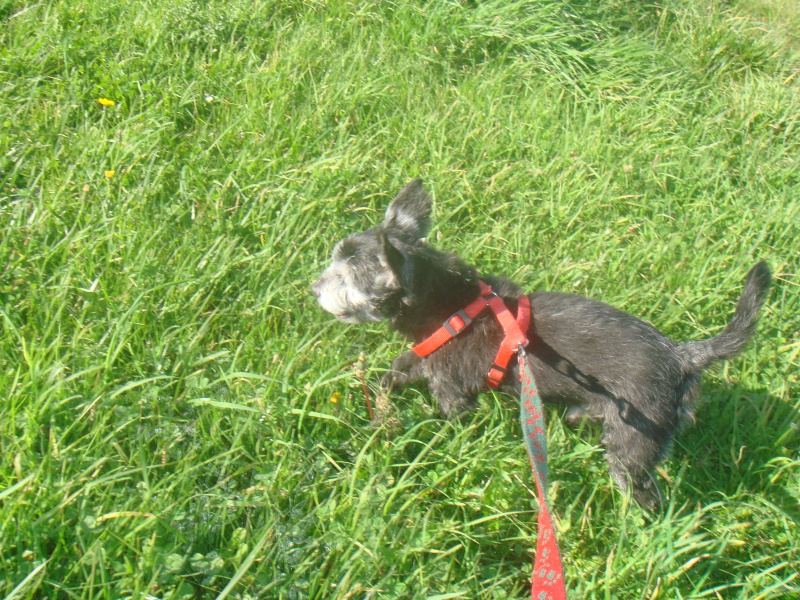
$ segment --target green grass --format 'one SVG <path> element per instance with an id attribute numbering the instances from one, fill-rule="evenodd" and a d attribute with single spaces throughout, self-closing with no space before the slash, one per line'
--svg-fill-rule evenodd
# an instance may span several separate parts
<path id="1" fill-rule="evenodd" d="M 354 363 L 363 351 L 371 390 L 404 342 L 381 325 L 349 326 L 331 322 L 308 292 L 337 238 L 377 222 L 394 192 L 413 176 L 423 175 L 436 202 L 432 241 L 490 271 L 512 275 L 529 289 L 548 288 L 590 295 L 642 316 L 677 340 L 701 339 L 719 331 L 730 317 L 746 271 L 759 257 L 768 260 L 777 278 L 754 343 L 739 358 L 707 374 L 696 426 L 682 434 L 661 472 L 670 507 L 652 522 L 615 489 L 605 468 L 598 430 L 568 431 L 555 410 L 549 414 L 551 497 L 572 598 L 800 598 L 800 259 L 800 58 L 794 26 L 798 14 L 789 2 L 504 0 L 430 3 L 254 0 L 146 2 L 0 0 L 0 595 L 13 598 L 415 598 L 525 598 L 535 545 L 536 500 L 512 400 L 489 394 L 466 423 L 441 422 L 425 389 L 411 389 L 394 398 L 399 429 L 371 426 Z"/>

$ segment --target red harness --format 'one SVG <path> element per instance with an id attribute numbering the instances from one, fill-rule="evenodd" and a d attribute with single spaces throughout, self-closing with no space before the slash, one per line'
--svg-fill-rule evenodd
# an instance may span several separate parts
<path id="1" fill-rule="evenodd" d="M 546 431 L 543 406 L 524 349 L 528 342 L 525 334 L 530 323 L 531 310 L 529 298 L 524 295 L 519 297 L 516 319 L 501 300 L 484 281 L 479 281 L 481 295 L 465 308 L 456 312 L 444 322 L 443 326 L 411 349 L 420 357 L 426 357 L 467 328 L 475 317 L 487 308 L 491 308 L 505 332 L 505 336 L 487 376 L 487 387 L 496 388 L 502 381 L 512 354 L 518 353 L 521 387 L 520 395 L 521 407 L 521 422 L 539 496 L 538 532 L 537 549 L 532 577 L 531 600 L 567 600 L 562 561 L 546 497 L 547 477 L 546 442 Z"/>
<path id="2" fill-rule="evenodd" d="M 491 308 L 505 332 L 505 336 L 487 376 L 486 387 L 493 388 L 499 386 L 507 371 L 508 364 L 513 354 L 521 347 L 525 347 L 528 343 L 525 333 L 530 323 L 530 302 L 528 297 L 523 295 L 518 298 L 517 318 L 513 316 L 500 297 L 496 295 L 488 284 L 479 280 L 480 296 L 465 308 L 458 311 L 449 317 L 440 328 L 422 342 L 411 348 L 421 358 L 428 356 L 464 330 L 471 323 L 473 319 L 487 308 Z"/>

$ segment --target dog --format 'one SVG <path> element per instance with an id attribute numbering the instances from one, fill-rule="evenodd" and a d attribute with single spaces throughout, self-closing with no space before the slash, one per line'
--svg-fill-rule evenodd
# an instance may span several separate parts
<path id="1" fill-rule="evenodd" d="M 646 322 L 601 302 L 565 293 L 540 291 L 529 295 L 532 314 L 526 356 L 544 402 L 565 406 L 568 424 L 575 424 L 585 417 L 602 422 L 607 461 L 613 481 L 648 511 L 658 512 L 664 502 L 654 474 L 681 425 L 692 420 L 702 371 L 712 363 L 736 356 L 752 337 L 771 282 L 771 272 L 763 260 L 751 268 L 731 321 L 717 336 L 704 340 L 677 344 Z M 387 320 L 394 329 L 417 344 L 443 325 L 444 321 L 479 296 L 479 278 L 488 283 L 513 313 L 522 289 L 506 277 L 478 273 L 456 255 L 438 251 L 423 241 L 430 225 L 432 203 L 419 178 L 405 186 L 391 202 L 381 224 L 343 239 L 334 248 L 331 262 L 311 288 L 322 308 L 347 324 Z M 474 408 L 504 333 L 491 311 L 484 311 L 459 335 L 424 359 L 409 350 L 396 357 L 381 384 L 389 389 L 426 381 L 444 417 L 453 418 Z M 498 390 L 519 397 L 519 366 L 513 360 Z"/>

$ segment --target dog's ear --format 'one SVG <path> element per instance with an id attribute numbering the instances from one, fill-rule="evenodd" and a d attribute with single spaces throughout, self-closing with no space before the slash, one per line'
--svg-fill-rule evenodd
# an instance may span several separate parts
<path id="1" fill-rule="evenodd" d="M 403 251 L 393 244 L 385 231 L 381 231 L 380 236 L 384 255 L 391 270 L 396 276 L 398 281 L 402 284 L 407 281 L 411 274 L 412 265 L 411 261 L 403 252 Z"/>
<path id="2" fill-rule="evenodd" d="M 386 230 L 408 235 L 416 239 L 424 238 L 430 228 L 430 218 L 432 207 L 431 199 L 424 189 L 422 179 L 417 178 L 401 189 L 388 208 L 382 225 Z"/>

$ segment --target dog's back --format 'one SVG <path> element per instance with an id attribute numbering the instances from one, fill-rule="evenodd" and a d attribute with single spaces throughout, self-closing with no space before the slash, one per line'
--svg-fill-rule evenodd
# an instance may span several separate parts
<path id="1" fill-rule="evenodd" d="M 771 281 L 770 271 L 765 262 L 759 262 L 749 272 L 732 320 L 719 335 L 700 341 L 676 343 L 647 322 L 606 304 L 586 298 L 555 292 L 541 292 L 530 295 L 534 317 L 529 333 L 535 372 L 541 379 L 542 392 L 546 401 L 571 404 L 573 399 L 584 404 L 582 412 L 598 418 L 607 418 L 609 409 L 616 411 L 620 406 L 629 404 L 669 431 L 691 415 L 701 371 L 714 362 L 731 358 L 741 351 L 752 336 Z M 586 397 L 596 400 L 585 404 Z"/>

